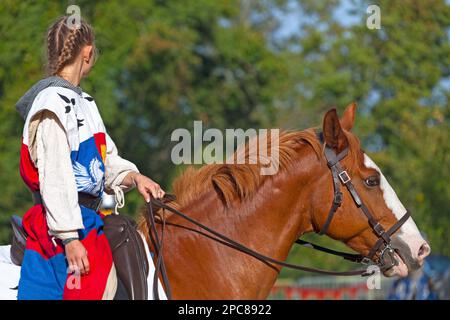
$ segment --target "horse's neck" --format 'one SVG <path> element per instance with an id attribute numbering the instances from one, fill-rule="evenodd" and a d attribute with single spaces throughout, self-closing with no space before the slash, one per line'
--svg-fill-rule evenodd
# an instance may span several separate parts
<path id="1" fill-rule="evenodd" d="M 187 214 L 217 231 L 254 250 L 275 259 L 285 260 L 297 236 L 310 228 L 309 210 L 302 199 L 307 187 L 300 188 L 294 174 L 285 172 L 266 180 L 253 198 L 225 209 L 214 192 L 207 194 L 183 209 Z M 166 250 L 170 278 L 175 280 L 174 294 L 181 298 L 266 298 L 278 274 L 278 270 L 254 258 L 199 234 L 185 229 L 168 227 Z M 174 217 L 172 222 L 191 227 L 192 225 Z"/>

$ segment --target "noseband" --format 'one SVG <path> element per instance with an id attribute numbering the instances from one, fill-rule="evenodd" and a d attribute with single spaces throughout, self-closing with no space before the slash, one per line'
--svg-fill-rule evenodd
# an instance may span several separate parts
<path id="1" fill-rule="evenodd" d="M 394 256 L 394 251 L 391 245 L 391 236 L 407 221 L 410 216 L 408 211 L 390 228 L 386 231 L 380 223 L 375 219 L 373 215 L 367 207 L 362 201 L 352 182 L 350 177 L 346 170 L 344 170 L 340 163 L 348 154 L 348 146 L 343 151 L 336 155 L 333 149 L 325 144 L 324 152 L 327 164 L 332 174 L 334 194 L 333 198 L 333 202 L 328 214 L 327 218 L 322 228 L 319 233 L 321 235 L 326 234 L 336 212 L 343 202 L 343 195 L 340 189 L 341 184 L 345 186 L 349 192 L 355 204 L 364 214 L 367 218 L 368 222 L 374 233 L 379 238 L 366 256 L 355 255 L 360 261 L 358 262 L 368 263 L 373 260 L 378 256 L 377 264 L 382 270 L 386 270 L 398 264 Z M 323 143 L 323 134 L 319 133 L 319 138 Z"/>

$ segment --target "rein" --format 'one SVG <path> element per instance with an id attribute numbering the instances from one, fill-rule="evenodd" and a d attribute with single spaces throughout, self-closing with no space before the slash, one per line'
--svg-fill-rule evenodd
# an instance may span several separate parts
<path id="1" fill-rule="evenodd" d="M 327 160 L 327 164 L 331 171 L 333 179 L 334 196 L 332 205 L 325 223 L 319 233 L 321 235 L 325 234 L 337 210 L 342 205 L 343 195 L 339 188 L 341 184 L 347 188 L 354 202 L 367 218 L 370 226 L 378 239 L 367 256 L 342 252 L 323 247 L 300 239 L 294 243 L 333 255 L 341 257 L 347 260 L 365 265 L 373 262 L 383 270 L 389 269 L 397 264 L 391 244 L 391 236 L 411 217 L 408 211 L 387 231 L 376 220 L 362 201 L 352 183 L 347 171 L 342 168 L 340 162 L 348 153 L 348 147 L 339 154 L 335 154 L 334 150 L 325 144 L 325 156 Z M 163 246 L 165 223 L 164 211 L 161 217 L 161 221 L 155 222 L 152 204 L 177 215 L 213 235 L 212 239 L 253 257 L 267 264 L 308 272 L 337 276 L 369 276 L 375 274 L 375 270 L 369 271 L 365 269 L 339 272 L 319 269 L 285 262 L 266 256 L 216 231 L 161 201 L 151 197 L 151 201 L 147 203 L 148 217 L 146 218 L 151 230 L 149 235 L 157 255 L 154 277 L 153 292 L 153 297 L 159 301 L 158 284 L 159 273 L 161 273 L 163 283 L 166 289 L 168 298 L 171 299 L 171 291 L 163 258 Z M 161 240 L 157 232 L 156 223 L 162 223 Z M 321 132 L 318 136 L 320 141 L 324 142 Z M 378 262 L 374 262 L 374 257 L 379 254 Z"/>
<path id="2" fill-rule="evenodd" d="M 153 211 L 152 204 L 172 212 L 202 229 L 214 235 L 217 238 L 211 237 L 214 240 L 222 243 L 266 263 L 279 265 L 279 266 L 301 271 L 338 276 L 353 276 L 357 275 L 364 276 L 374 275 L 375 271 L 369 272 L 364 269 L 349 271 L 345 271 L 341 272 L 324 270 L 300 265 L 292 264 L 269 257 L 251 249 L 244 245 L 231 239 L 224 235 L 191 218 L 180 211 L 171 207 L 157 199 L 151 197 L 151 202 L 147 204 L 149 216 L 153 216 Z M 155 268 L 153 288 L 153 296 L 159 301 L 158 285 L 157 287 L 158 274 L 161 273 L 163 282 L 166 289 L 168 298 L 171 299 L 171 291 L 169 282 L 167 276 L 167 272 L 163 260 L 163 239 L 165 224 L 164 213 L 161 219 L 162 226 L 161 239 L 160 241 L 157 235 L 156 224 L 154 217 L 148 219 L 153 233 L 155 233 L 155 237 L 151 236 L 152 241 L 157 253 L 157 262 Z"/>

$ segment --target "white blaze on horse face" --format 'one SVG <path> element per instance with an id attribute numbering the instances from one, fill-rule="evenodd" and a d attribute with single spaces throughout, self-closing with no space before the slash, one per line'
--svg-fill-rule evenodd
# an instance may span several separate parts
<path id="1" fill-rule="evenodd" d="M 380 185 L 386 205 L 393 213 L 397 219 L 400 219 L 407 211 L 397 196 L 395 192 L 379 168 L 374 162 L 368 155 L 364 154 L 364 163 L 367 168 L 371 168 L 377 170 L 380 174 Z M 409 246 L 414 259 L 416 259 L 420 248 L 425 242 L 411 216 L 401 227 L 398 233 L 398 237 L 400 238 Z"/>

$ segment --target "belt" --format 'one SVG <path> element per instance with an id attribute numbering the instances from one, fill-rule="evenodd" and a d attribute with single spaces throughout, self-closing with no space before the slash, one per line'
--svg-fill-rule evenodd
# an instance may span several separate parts
<path id="1" fill-rule="evenodd" d="M 78 201 L 79 205 L 81 205 L 87 208 L 97 211 L 99 210 L 102 203 L 102 197 L 96 197 L 86 193 L 82 192 L 78 192 Z M 34 191 L 36 192 L 32 192 L 33 200 L 34 200 L 34 204 L 41 204 L 43 203 L 40 192 L 38 191 Z"/>

